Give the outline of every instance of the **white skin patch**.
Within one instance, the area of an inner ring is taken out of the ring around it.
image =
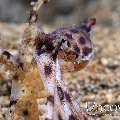
[[[40,74],[42,80],[45,87],[45,88],[48,92],[49,93],[53,96],[54,96],[55,84],[55,76],[56,78],[55,73],[55,66],[56,68],[55,63],[52,59],[50,55],[51,54],[43,53],[45,54],[41,54],[39,57],[36,53],[35,58],[38,65],[38,67]],[[52,102],[47,101],[46,109],[47,108],[46,118],[51,119],[53,118],[53,112],[54,108],[52,104],[50,103]],[[44,69],[46,68],[43,68],[47,65],[51,65],[51,70],[52,70],[50,74],[48,75],[50,76],[46,76]]]
[[[58,103],[61,107],[60,111],[61,113],[62,118],[63,116],[63,120],[68,120],[70,115],[71,115],[71,111],[70,106],[69,108],[67,101],[66,103],[65,95],[64,97],[64,101],[63,99],[62,103],[59,103],[62,101],[58,100],[59,102]],[[56,85],[59,85],[57,86],[61,85],[58,83],[60,83],[62,78],[61,77],[61,71],[60,66],[57,58],[56,63]],[[59,86],[64,90],[64,88],[65,86]],[[56,95],[57,98],[55,99],[59,99],[58,95]],[[58,94],[57,90],[56,93],[57,94]],[[61,82],[61,84],[62,84],[62,83]],[[58,107],[59,107],[59,106],[58,105]],[[64,113],[65,113],[65,114],[64,115]]]

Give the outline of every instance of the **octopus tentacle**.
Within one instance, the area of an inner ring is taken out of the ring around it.
[[[66,120],[69,120],[70,118],[70,117],[75,119],[76,120],[85,120],[87,118],[89,120],[93,120],[91,117],[87,116],[87,114],[80,109],[80,104],[76,101],[75,101],[73,97],[69,92],[66,86],[65,85],[64,81],[62,79],[61,75],[61,71],[59,63],[59,61],[57,58],[56,63],[56,70],[57,68],[56,73],[56,83],[57,85],[56,86],[60,85],[59,86],[63,91],[64,96],[63,94],[64,98],[65,96],[64,101],[64,105],[66,104],[68,107],[70,112],[71,110],[71,114],[66,116],[68,116],[69,117],[64,119]],[[60,113],[62,114],[60,115],[64,117],[66,115],[64,113]],[[62,110],[64,110],[64,106],[63,106]],[[58,101],[60,101],[59,99]]]
[[[55,83],[55,76],[56,78],[55,73],[55,69],[56,65],[52,58],[51,58],[50,54],[46,53],[42,54],[38,56],[37,54],[35,57],[39,70],[40,74],[40,75],[46,90],[48,91],[50,95],[47,97],[46,108],[47,112],[46,110],[46,119],[48,119],[53,120],[53,116],[54,112],[53,114],[54,108],[54,99]]]

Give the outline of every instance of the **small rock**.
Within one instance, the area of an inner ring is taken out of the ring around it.
[[[100,62],[105,66],[108,64],[108,60],[105,58],[101,58]]]
[[[108,68],[112,70],[114,70],[118,68],[120,66],[117,64],[108,64],[107,67]]]

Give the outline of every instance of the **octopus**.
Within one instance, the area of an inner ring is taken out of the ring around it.
[[[14,71],[11,92],[9,108],[8,114],[7,112],[6,116],[6,120],[39,120],[37,119],[44,120],[94,120],[96,119],[88,115],[85,111],[81,110],[79,103],[75,101],[73,97],[65,85],[62,75],[68,72],[79,71],[87,66],[87,65],[92,58],[94,54],[94,46],[90,38],[90,34],[92,29],[96,22],[95,18],[88,19],[85,23],[84,21],[80,26],[72,25],[74,26],[60,28],[50,33],[46,33],[37,27],[38,13],[40,7],[48,2],[48,0],[31,0],[30,4],[31,8],[30,14],[27,21],[22,40],[21,50],[19,51],[20,57],[18,58],[15,57],[6,50],[0,48],[0,63],[8,65],[10,70]],[[40,113],[38,109],[38,105],[37,101],[38,97],[40,99],[44,98],[44,102],[42,104],[43,113]],[[27,57],[32,54],[32,58],[28,61]]]

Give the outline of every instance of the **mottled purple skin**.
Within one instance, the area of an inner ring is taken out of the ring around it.
[[[60,49],[62,51],[68,51],[66,52],[70,53],[70,51],[76,55],[76,61],[73,62],[80,62],[80,60],[90,60],[93,55],[94,51],[94,49],[92,41],[90,39],[90,33],[92,25],[96,24],[95,23],[95,19],[93,19],[89,20],[86,24],[81,25],[80,27],[74,26],[65,28],[61,28],[49,34],[50,36],[53,40],[53,44],[57,42],[62,39],[64,40],[64,41],[61,46]]]
[[[67,27],[65,28],[60,28],[53,32],[48,34],[42,33],[38,36],[36,40],[37,40],[37,45],[36,49],[38,49],[38,54],[41,54],[45,52],[49,52],[56,55],[56,57],[59,53],[61,54],[65,54],[69,57],[70,55],[73,56],[74,59],[71,58],[70,60],[65,59],[66,62],[66,60],[69,61],[79,63],[86,60],[89,61],[93,55],[94,51],[94,49],[92,41],[90,39],[90,32],[93,25],[94,25],[96,21],[95,19],[91,19],[87,22],[85,23],[78,27],[78,26]],[[63,57],[62,59],[64,59]]]
[[[92,47],[91,43],[92,44],[89,38],[88,34],[85,33],[85,31],[78,29],[75,27],[69,27],[71,28],[66,28],[62,29],[64,28],[59,29],[51,34],[53,35],[51,36],[54,36],[56,40],[57,39],[62,39],[62,38],[66,40],[68,43],[69,50],[73,51],[78,54],[82,52],[84,47],[87,46],[90,48],[92,48]]]

